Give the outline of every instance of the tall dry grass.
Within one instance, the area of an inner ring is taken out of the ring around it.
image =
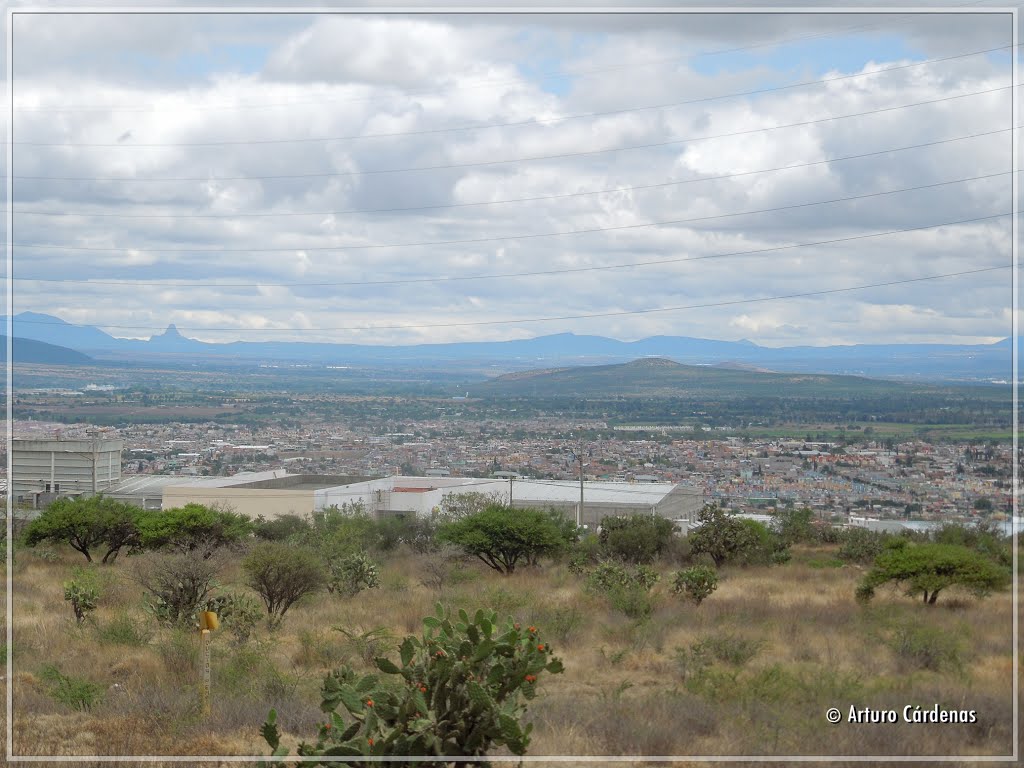
[[[581,588],[581,581],[559,564],[524,570],[506,578],[470,562],[440,587],[423,585],[430,559],[403,552],[383,563],[381,587],[347,600],[323,593],[296,604],[276,633],[261,627],[250,641],[238,645],[224,632],[213,638],[213,713],[204,719],[198,709],[197,635],[158,627],[144,610],[142,589],[129,578],[132,557],[101,569],[105,590],[93,618],[79,628],[62,596],[61,584],[82,559],[70,550],[44,557],[19,549],[14,569],[14,751],[24,755],[267,754],[258,730],[270,708],[275,708],[288,745],[312,737],[322,717],[318,690],[324,672],[343,663],[370,670],[373,655],[392,653],[399,638],[418,631],[437,601],[448,607],[489,607],[537,626],[566,664],[565,674],[545,677],[527,716],[535,723],[530,755],[998,755],[1012,752],[1012,607],[1009,593],[980,600],[945,594],[933,608],[897,594],[881,593],[870,607],[857,606],[852,594],[863,571],[854,567],[815,567],[823,552],[799,551],[791,564],[769,568],[725,569],[718,591],[697,608],[670,594],[670,567],[654,590],[652,615],[643,622],[628,618]],[[828,725],[823,716],[828,706],[891,708],[932,704],[978,710],[978,723],[967,725],[894,724]],[[52,664],[65,675],[98,685],[101,696],[85,711],[58,699],[44,672]],[[221,575],[221,584],[244,590],[237,564]]]

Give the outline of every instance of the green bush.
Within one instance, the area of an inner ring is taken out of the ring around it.
[[[267,610],[268,624],[272,627],[277,625],[291,606],[304,596],[317,592],[326,585],[327,575],[323,566],[309,551],[293,545],[275,542],[265,542],[257,545],[243,561],[242,566],[247,575],[248,585],[260,595]]]
[[[126,614],[121,613],[108,623],[102,624],[96,630],[97,639],[103,643],[115,644],[140,647],[148,645],[154,634],[143,623],[137,622]]]
[[[674,525],[671,521],[656,515],[639,514],[631,516],[608,517],[601,520],[601,529],[598,537],[602,555],[636,565],[651,563],[668,548],[675,535]]]
[[[673,592],[678,595],[683,595],[698,606],[717,589],[718,583],[717,573],[712,568],[705,566],[694,566],[688,569],[677,571],[674,576],[673,585]]]
[[[864,528],[852,527],[842,531],[840,537],[841,544],[837,556],[844,561],[865,564],[870,564],[884,551],[886,544],[895,538],[890,534],[879,531],[872,531]]]
[[[807,507],[797,509],[796,507],[777,510],[772,513],[774,518],[773,525],[774,530],[787,546],[799,543],[807,543],[817,540],[815,528],[812,523],[813,519],[813,511]]]
[[[900,661],[915,669],[929,670],[938,672],[950,669],[958,671],[963,667],[961,643],[955,634],[931,626],[908,624],[897,628],[889,642],[889,646]]]
[[[75,678],[64,675],[55,665],[47,665],[43,667],[40,678],[50,685],[48,694],[55,700],[74,709],[88,711],[103,699],[103,687],[96,683],[83,679]]]
[[[998,564],[1008,568],[1012,567],[1012,552],[1010,538],[1002,534],[995,524],[981,522],[975,525],[966,525],[951,523],[944,524],[930,535],[934,543],[964,546],[988,557]]]
[[[707,635],[691,647],[691,651],[698,656],[704,656],[737,667],[744,665],[756,656],[761,647],[761,643],[738,635],[731,634]]]
[[[613,608],[632,618],[645,618],[653,612],[653,605],[649,592],[661,577],[648,566],[625,567],[614,563],[601,563],[587,575],[586,590],[605,596]]]
[[[416,764],[425,768],[437,768],[447,763],[442,756],[484,757],[495,748],[504,747],[517,756],[526,753],[533,724],[522,724],[527,701],[536,695],[537,682],[542,672],[559,673],[563,668],[534,626],[522,631],[510,618],[504,630],[497,626],[497,614],[478,611],[472,619],[462,610],[455,622],[438,606],[436,616],[426,617],[423,637],[408,636],[401,643],[397,662],[381,656],[374,661],[381,674],[372,673],[357,679],[353,670],[345,667],[324,678],[322,709],[329,714],[329,721],[320,727],[314,744],[301,742],[296,753],[305,756],[433,756],[439,759]],[[276,757],[289,753],[281,742],[273,709],[261,731]]]
[[[253,521],[253,528],[256,538],[264,540],[277,541],[283,541],[293,536],[300,536],[311,531],[310,522],[303,517],[293,514],[278,516],[268,521],[260,515]]]

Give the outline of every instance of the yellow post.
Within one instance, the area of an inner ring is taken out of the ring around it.
[[[217,614],[211,611],[202,611],[199,616],[199,627],[201,631],[201,658],[202,670],[201,693],[201,711],[203,716],[208,716],[210,712],[211,668],[209,639],[211,631],[217,629],[219,625]]]
[[[208,716],[210,712],[211,665],[210,658],[210,649],[209,642],[210,630],[204,628],[201,632],[201,657],[202,671],[201,694],[201,711],[203,716]]]

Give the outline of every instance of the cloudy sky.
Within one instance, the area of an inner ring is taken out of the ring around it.
[[[366,14],[16,14],[14,18],[14,311],[44,312],[126,337],[145,338],[174,322],[185,335],[205,340],[298,340],[385,344],[523,338],[568,331],[630,340],[658,334],[751,340],[766,345],[908,342],[988,343],[1009,335],[1011,298],[1011,20],[1007,14]]]

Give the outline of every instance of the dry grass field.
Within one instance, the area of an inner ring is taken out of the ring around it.
[[[428,556],[399,553],[382,564],[380,587],[347,599],[323,592],[296,605],[275,633],[262,626],[243,644],[224,631],[213,636],[213,713],[204,719],[198,706],[198,634],[160,627],[144,610],[142,589],[131,578],[134,563],[151,555],[120,558],[114,566],[97,566],[104,587],[97,611],[78,627],[60,586],[84,560],[70,549],[17,550],[14,572],[14,753],[22,755],[240,755],[269,753],[257,730],[272,706],[292,753],[300,738],[314,738],[321,715],[319,689],[324,672],[342,663],[365,669],[374,655],[393,653],[399,638],[420,631],[435,602],[471,609],[485,606],[537,626],[567,667],[562,675],[545,675],[527,716],[536,724],[528,755],[961,755],[1003,755],[1012,753],[1012,604],[1009,592],[981,600],[945,592],[934,607],[884,590],[865,608],[852,597],[861,569],[837,564],[828,548],[797,548],[792,561],[784,566],[724,569],[719,590],[698,607],[673,596],[669,588],[672,566],[658,566],[663,578],[653,591],[654,609],[648,620],[632,620],[582,588],[581,579],[559,564],[524,570],[506,578],[471,562],[449,574],[442,588],[422,583],[440,566]],[[978,713],[973,724],[827,724],[824,713],[828,707],[893,709],[935,706]],[[241,571],[233,564],[221,575],[220,584],[244,591]]]

